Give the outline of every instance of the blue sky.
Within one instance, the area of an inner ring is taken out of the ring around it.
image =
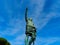
[[[7,39],[11,44],[12,45],[24,45],[25,33],[25,26],[26,24],[25,19],[24,15],[25,17],[24,13],[25,15],[25,8],[28,7],[28,17],[34,18],[33,19],[33,21],[37,29],[37,35],[35,43],[35,45],[60,45],[60,0],[0,0],[0,37],[3,37]]]

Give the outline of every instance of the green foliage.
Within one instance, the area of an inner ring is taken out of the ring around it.
[[[0,38],[0,45],[10,45],[10,43],[4,38]]]

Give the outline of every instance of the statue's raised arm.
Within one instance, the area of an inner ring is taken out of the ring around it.
[[[28,8],[26,8],[25,14],[25,18],[26,22],[28,17],[27,16]]]

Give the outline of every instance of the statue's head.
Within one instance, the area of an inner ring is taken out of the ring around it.
[[[32,18],[29,18],[30,21],[32,21]]]

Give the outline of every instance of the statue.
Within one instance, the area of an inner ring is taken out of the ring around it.
[[[26,26],[26,30],[25,35],[26,33],[25,41],[25,45],[31,45],[33,42],[33,45],[34,45],[34,42],[36,38],[36,29],[32,20],[32,18],[28,18],[27,15],[28,8],[26,8],[25,16]],[[29,38],[30,36],[30,40]]]

